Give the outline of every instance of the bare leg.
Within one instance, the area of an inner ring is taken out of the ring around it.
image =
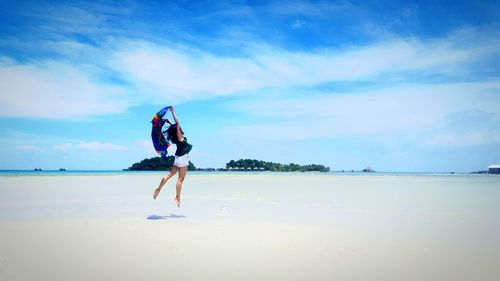
[[[171,170],[170,170],[169,174],[165,175],[162,179],[157,189],[155,189],[153,196],[154,199],[156,199],[162,188],[165,184],[171,177],[175,175],[179,168],[175,166],[172,166]]]
[[[178,207],[180,207],[180,198],[182,186],[182,184],[184,180],[187,173],[188,167],[189,166],[184,166],[186,167],[180,167],[179,170],[179,177],[176,184],[176,195],[175,200]]]

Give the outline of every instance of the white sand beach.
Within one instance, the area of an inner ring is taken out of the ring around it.
[[[500,280],[500,177],[483,175],[349,175],[308,173],[286,174],[254,174],[192,173],[185,180],[180,210],[173,203],[174,182],[169,182],[156,201],[152,199],[152,192],[160,180],[160,174],[89,175],[81,176],[0,176],[0,280],[493,280]]]

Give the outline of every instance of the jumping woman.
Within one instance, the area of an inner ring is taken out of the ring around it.
[[[154,190],[153,198],[156,199],[162,188],[170,178],[174,176],[178,171],[178,179],[176,185],[176,194],[175,201],[177,206],[180,207],[180,198],[182,186],[184,180],[187,173],[188,168],[189,164],[189,153],[192,147],[192,145],[187,142],[187,138],[184,137],[184,133],[181,128],[180,123],[175,114],[173,107],[169,109],[176,124],[171,124],[169,120],[165,120],[172,125],[167,129],[168,138],[172,143],[176,144],[176,148],[175,157],[174,163],[169,173],[163,177],[158,187]]]

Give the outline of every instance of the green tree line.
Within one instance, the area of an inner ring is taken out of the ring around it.
[[[135,163],[130,167],[126,170],[137,170],[158,171],[163,171],[170,170],[170,169],[173,165],[175,159],[174,156],[168,156],[165,158],[157,157],[145,159],[137,163]],[[189,163],[188,170],[191,171],[196,170],[196,168],[193,163],[190,160]]]
[[[323,165],[316,164],[302,165],[292,163],[288,164],[284,164],[269,162],[253,159],[240,159],[236,161],[234,160],[229,161],[226,165],[226,169],[242,169],[246,170],[250,169],[254,170],[256,169],[260,170],[273,171],[298,171],[302,172],[311,171],[330,172],[330,168]]]

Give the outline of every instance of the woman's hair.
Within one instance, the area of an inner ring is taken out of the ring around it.
[[[177,144],[179,142],[177,134],[177,124],[172,124],[167,130],[167,140],[172,142],[173,143]],[[181,133],[184,134],[184,133],[181,127]]]

